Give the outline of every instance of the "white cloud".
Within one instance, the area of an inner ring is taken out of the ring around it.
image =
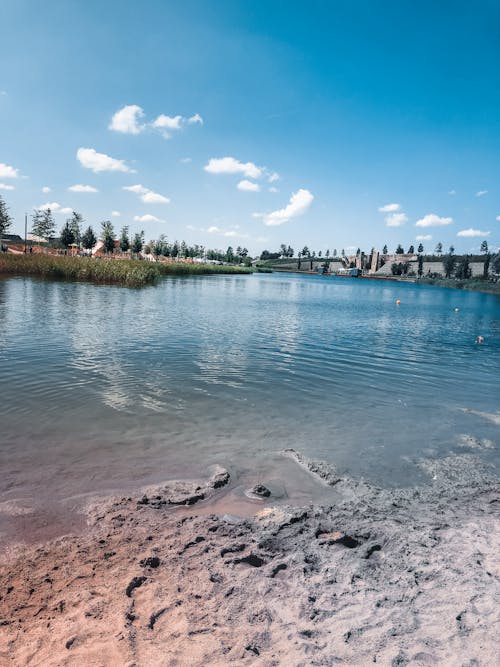
[[[401,207],[400,204],[396,203],[390,203],[378,208],[379,212],[386,213],[390,213],[394,212],[399,211]]]
[[[94,148],[79,148],[77,152],[77,159],[79,160],[83,167],[90,169],[96,173],[104,172],[104,171],[132,173],[136,172],[126,165],[123,160],[113,158],[105,154],[96,152]]]
[[[275,193],[279,192],[278,188],[277,188],[273,186],[271,187],[269,187],[268,191],[271,193]]]
[[[497,217],[496,215],[496,220],[499,221],[500,221],[500,215],[498,215]]]
[[[74,209],[70,207],[65,207],[60,209],[59,213],[65,214],[69,214],[73,213]]]
[[[489,192],[486,190],[481,190],[477,192],[476,193],[475,197],[481,197],[487,194]]]
[[[243,163],[233,157],[225,157],[221,158],[211,158],[208,163],[204,168],[205,171],[212,174],[242,174],[248,178],[258,178],[263,174],[263,169],[250,162]]]
[[[471,228],[463,230],[462,230],[457,233],[458,238],[459,237],[481,237],[488,236],[490,235],[490,231],[483,231]]]
[[[8,190],[10,191],[15,189],[15,187],[14,186],[2,183],[0,183],[0,190]]]
[[[197,113],[187,119],[188,124],[197,124],[203,125],[204,123],[203,119],[200,114]]]
[[[17,169],[11,166],[4,163],[0,163],[0,178],[18,178],[19,174],[19,169]]]
[[[145,214],[141,216],[134,216],[134,221],[142,223],[153,222],[165,222],[165,221],[153,215],[149,214]]]
[[[42,187],[42,193],[46,194],[50,192],[51,192],[51,188],[49,186],[46,186]]]
[[[141,200],[145,203],[152,204],[165,204],[170,202],[170,199],[145,187],[139,184],[131,186],[124,186],[123,190],[129,191],[139,195]]]
[[[435,214],[431,213],[432,214],[427,214],[416,222],[416,227],[424,227],[443,226],[447,225],[452,224],[454,218],[448,217],[441,217]]]
[[[144,111],[139,105],[126,105],[115,113],[112,118],[108,129],[118,132],[128,134],[132,134],[136,135],[144,131],[145,125],[138,122],[140,118],[144,117]]]
[[[53,201],[55,202],[48,202],[38,207],[41,210],[46,210],[50,209],[52,211],[58,211],[61,207],[60,203]]]
[[[296,192],[292,194],[288,204],[285,208],[276,210],[264,216],[264,223],[268,226],[274,226],[283,224],[287,222],[291,219],[299,216],[306,212],[314,198],[311,192],[306,189],[301,188]]]
[[[73,192],[80,193],[97,193],[98,191],[97,189],[92,186],[88,185],[76,184],[69,187],[68,186],[68,190]]]
[[[6,96],[9,94],[6,91],[2,90],[0,90],[0,96]]]
[[[121,189],[132,192],[139,195],[142,195],[150,191],[149,190],[140,184],[136,184],[136,185],[129,186],[125,186]]]
[[[160,131],[164,138],[170,138],[170,132],[182,130],[183,125],[188,124],[190,125],[197,124],[203,125],[203,118],[197,113],[187,118],[181,115],[171,116],[164,114],[160,114],[154,121],[147,123],[141,122],[145,115],[143,108],[137,105],[126,105],[120,109],[114,114],[108,127],[108,129],[121,133],[137,135],[150,128]]]
[[[187,157],[179,159],[181,160],[179,161],[184,164],[188,164],[192,162],[192,158],[188,157]]]
[[[152,204],[166,204],[170,202],[170,199],[158,193],[152,192],[154,191],[150,191],[140,196],[141,200],[145,203]]]
[[[386,226],[391,227],[398,227],[404,225],[408,220],[408,216],[404,213],[392,213],[385,217]]]
[[[181,129],[181,124],[184,118],[180,115],[173,117],[168,116],[164,114],[160,114],[151,125],[156,128],[170,130],[177,130]]]
[[[242,180],[237,184],[237,188],[240,190],[250,192],[259,192],[260,188],[259,184],[245,179],[246,180]]]
[[[426,235],[418,235],[415,237],[417,241],[425,241],[430,240],[432,239],[432,235],[428,234]]]
[[[248,235],[242,234],[233,229],[225,230],[216,226],[210,226],[206,231],[211,234],[215,234],[220,235],[224,237],[231,238],[248,238]]]
[[[114,210],[111,212],[111,216],[114,217],[120,217],[121,215],[122,214],[118,211]]]
[[[452,189],[453,190],[448,191],[448,194],[452,196],[455,195],[456,195],[456,190]]]
[[[270,174],[268,178],[268,182],[271,183],[275,182],[281,178],[277,172],[274,172]]]

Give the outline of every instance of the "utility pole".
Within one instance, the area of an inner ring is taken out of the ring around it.
[[[25,239],[24,250],[24,254],[27,254],[27,220],[28,216],[26,212],[25,214]]]

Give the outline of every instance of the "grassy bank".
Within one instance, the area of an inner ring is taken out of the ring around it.
[[[249,270],[239,267],[198,264],[176,263],[169,264],[163,263],[151,263],[146,261],[99,259],[80,257],[63,257],[48,255],[17,255],[1,254],[0,259],[0,275],[25,275],[64,280],[92,282],[100,284],[116,284],[131,287],[139,287],[151,284],[164,275],[195,275],[218,274],[249,273]]]
[[[463,279],[445,278],[423,278],[416,280],[417,284],[422,284],[433,285],[442,287],[483,292],[496,294],[500,294],[500,282],[495,282],[478,278]]]

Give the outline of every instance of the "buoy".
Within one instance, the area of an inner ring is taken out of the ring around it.
[[[484,341],[484,337],[482,335],[478,335],[476,338],[476,343],[479,344],[483,343]]]
[[[400,305],[401,303],[402,302],[398,299],[396,302],[397,305]]]
[[[455,310],[455,312],[459,312],[459,308],[457,307],[453,310]]]

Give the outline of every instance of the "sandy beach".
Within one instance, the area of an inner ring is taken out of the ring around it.
[[[208,470],[206,480],[169,482],[125,497],[95,498],[86,504],[86,529],[42,544],[11,544],[2,557],[0,572],[0,666],[100,666],[125,665],[129,667],[225,665],[407,665],[495,665],[495,623],[498,609],[499,539],[497,482],[475,457],[472,442],[463,455],[420,463],[429,476],[429,484],[415,489],[384,490],[338,475],[333,467],[307,459],[291,449],[282,453],[318,482],[335,487],[340,499],[334,506],[293,507],[274,503],[264,486],[248,499],[246,512],[230,513],[221,501],[231,485],[231,474],[220,466]]]

